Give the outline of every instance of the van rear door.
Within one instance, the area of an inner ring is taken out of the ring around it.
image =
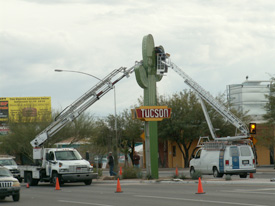
[[[252,151],[251,147],[250,147],[246,145],[242,146],[239,146],[240,152],[240,169],[253,169],[254,167],[254,155]]]

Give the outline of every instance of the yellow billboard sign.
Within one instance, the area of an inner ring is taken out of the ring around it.
[[[10,121],[17,122],[28,122],[32,121],[33,122],[50,121],[51,119],[51,97],[0,97],[0,122],[6,122]]]

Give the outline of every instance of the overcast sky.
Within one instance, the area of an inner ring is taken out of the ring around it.
[[[158,0],[154,1],[142,0],[135,1],[111,0],[0,0],[0,97],[22,97],[51,96],[53,109],[60,110],[70,104],[99,81],[89,76],[75,73],[56,73],[54,69],[76,70],[88,73],[103,78],[116,68],[133,66],[136,60],[142,60],[142,37],[148,34],[152,34],[156,45],[162,45],[166,52],[170,53],[172,62],[181,68],[214,96],[225,91],[227,85],[242,83],[248,75],[250,80],[269,80],[271,75],[275,75],[275,0]],[[143,90],[137,85],[134,73],[129,77],[122,80],[116,87],[117,113],[137,103],[137,99],[143,95]],[[158,91],[160,95],[170,95],[188,88],[181,77],[171,70],[158,84]],[[106,116],[114,111],[114,94],[112,90],[88,110],[98,116]]]

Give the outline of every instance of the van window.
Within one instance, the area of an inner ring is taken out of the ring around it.
[[[230,154],[231,158],[233,156],[239,156],[239,152],[238,147],[234,146],[235,147],[230,147]]]
[[[53,152],[50,152],[49,155],[49,160],[53,161],[54,160],[54,156]]]
[[[201,152],[203,150],[198,150],[195,157],[196,159],[200,158]]]
[[[241,155],[242,156],[251,156],[251,153],[249,147],[240,147]]]

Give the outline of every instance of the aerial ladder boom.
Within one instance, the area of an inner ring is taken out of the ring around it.
[[[158,61],[161,61],[162,63],[158,69],[157,67],[159,75],[160,74],[164,74],[163,73],[165,66],[171,67],[174,71],[178,73],[184,80],[184,81],[190,88],[194,90],[199,97],[205,101],[211,106],[226,119],[238,129],[241,133],[241,136],[231,137],[217,138],[220,140],[226,140],[230,139],[231,140],[235,139],[246,138],[249,136],[248,127],[237,117],[232,113],[224,106],[217,101],[213,96],[197,83],[176,65],[169,60],[169,56],[166,56],[165,61],[162,60],[164,59],[160,54],[158,57]],[[203,102],[202,101],[202,106],[210,131],[211,129],[211,134],[214,139],[216,139],[216,137],[214,133],[214,129],[211,122],[207,112],[206,113],[206,108]]]
[[[31,145],[35,148],[37,147],[41,147],[46,140],[47,140],[63,128],[68,123],[75,119],[98,100],[112,89],[113,89],[114,85],[126,76],[127,78],[133,72],[136,66],[139,66],[140,62],[136,62],[134,66],[128,69],[126,67],[122,67],[113,71],[109,74],[93,87],[85,93],[74,102],[63,110],[55,119],[51,124],[36,136],[34,140],[31,141]],[[113,81],[112,79],[116,77],[117,75],[123,73],[123,74]]]

